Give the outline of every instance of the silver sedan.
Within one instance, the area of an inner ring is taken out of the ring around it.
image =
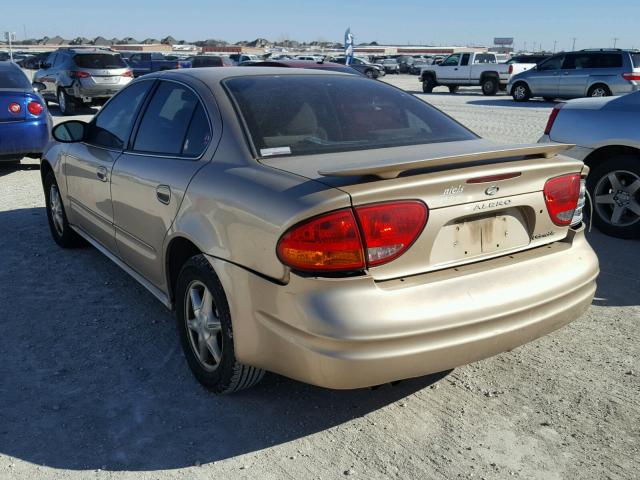
[[[640,131],[638,127],[638,115],[640,111],[640,91],[619,97],[578,99],[556,105],[552,113],[544,135],[539,142],[555,142],[576,144],[567,154],[586,163],[591,169],[587,182],[587,186],[593,205],[593,222],[604,233],[623,238],[638,238],[640,234]]]

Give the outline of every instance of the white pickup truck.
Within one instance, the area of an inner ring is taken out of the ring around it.
[[[448,86],[451,93],[455,93],[460,86],[481,86],[484,95],[494,95],[500,90],[505,91],[509,79],[508,64],[498,64],[495,53],[458,52],[448,56],[438,65],[430,65],[422,68],[420,76],[424,93],[431,93],[434,88],[439,85]]]

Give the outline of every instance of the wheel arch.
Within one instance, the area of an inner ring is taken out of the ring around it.
[[[584,160],[584,163],[591,169],[603,163],[611,157],[621,155],[632,155],[638,157],[638,161],[640,162],[640,148],[622,145],[609,145],[599,148],[590,153]]]
[[[589,93],[591,90],[598,86],[602,86],[607,89],[610,95],[612,94],[612,91],[609,85],[605,82],[601,80],[593,80],[588,86],[585,91],[585,96],[590,96]]]
[[[481,73],[480,80],[481,84],[485,79],[491,78],[494,78],[499,80],[499,75],[497,71],[486,71]]]
[[[435,83],[436,79],[436,75],[434,71],[428,70],[430,71],[423,71],[420,76],[421,81],[425,81],[428,78],[432,78],[434,81]]]
[[[41,182],[44,184],[44,180],[49,173],[54,173],[54,170],[51,164],[48,160],[43,158],[41,162],[40,169]]]
[[[195,255],[203,253],[202,249],[197,246],[193,241],[182,235],[178,235],[170,240],[165,250],[165,273],[167,285],[167,292],[170,300],[175,306],[175,290],[179,274],[182,267],[188,259]]]

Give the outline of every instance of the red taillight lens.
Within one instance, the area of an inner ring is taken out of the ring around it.
[[[563,107],[565,103],[562,103],[555,105],[550,115],[546,126],[544,132],[545,135],[549,135],[552,129],[554,123],[560,111]]]
[[[30,101],[27,106],[28,111],[33,115],[40,115],[43,111],[44,110],[42,104],[36,101]]]
[[[133,77],[133,72],[129,70],[130,71],[125,71],[122,75],[122,77],[129,77],[129,78]]]
[[[632,81],[640,81],[640,72],[632,72],[630,73],[625,73],[622,75],[625,80]]]
[[[83,78],[87,78],[91,77],[91,74],[89,72],[81,71],[73,71],[69,72],[70,77],[76,79]]]
[[[580,182],[581,178],[579,173],[560,176],[550,179],[546,182],[543,190],[546,206],[553,223],[559,226],[570,226],[574,212],[577,207],[580,194],[581,184]]]
[[[362,230],[368,266],[376,266],[390,261],[400,256],[411,246],[423,229],[427,221],[428,209],[424,203],[417,201],[402,201],[377,204],[359,207],[355,209]]]
[[[344,209],[311,219],[296,226],[285,233],[278,243],[277,250],[278,256],[283,263],[295,269],[310,271],[339,271],[360,270],[365,267],[363,249],[356,221],[351,209]]]
[[[510,64],[508,68],[508,74],[512,74],[514,69],[513,64]]]
[[[8,109],[10,113],[17,114],[21,112],[21,106],[19,103],[13,102],[9,104]]]

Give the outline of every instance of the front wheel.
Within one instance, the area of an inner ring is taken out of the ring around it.
[[[365,71],[365,75],[369,78],[372,79],[376,78],[373,70],[370,69]]]
[[[239,363],[235,358],[231,314],[223,288],[213,268],[203,255],[196,255],[187,261],[179,274],[176,291],[176,314],[182,347],[189,366],[197,380],[208,389],[218,394],[230,393],[253,386],[261,380],[264,374],[264,370]]]
[[[67,94],[61,87],[58,91],[58,103],[60,111],[64,116],[73,115],[75,112],[76,107],[74,99]]]
[[[82,245],[82,239],[77,233],[70,228],[58,186],[53,172],[49,172],[44,179],[44,188],[47,217],[52,237],[57,244],[63,248],[73,248]]]
[[[605,234],[621,238],[640,238],[640,157],[629,155],[619,155],[606,160],[592,170],[587,178],[587,185],[593,204],[593,224]]]
[[[449,92],[452,94],[454,94],[458,92],[459,88],[459,86],[449,86]]]
[[[524,102],[528,101],[531,97],[531,92],[528,86],[524,82],[516,83],[512,89],[512,98],[517,102]]]
[[[485,78],[482,83],[482,91],[485,96],[492,96],[496,94],[498,90],[499,84],[498,80],[495,78]]]

